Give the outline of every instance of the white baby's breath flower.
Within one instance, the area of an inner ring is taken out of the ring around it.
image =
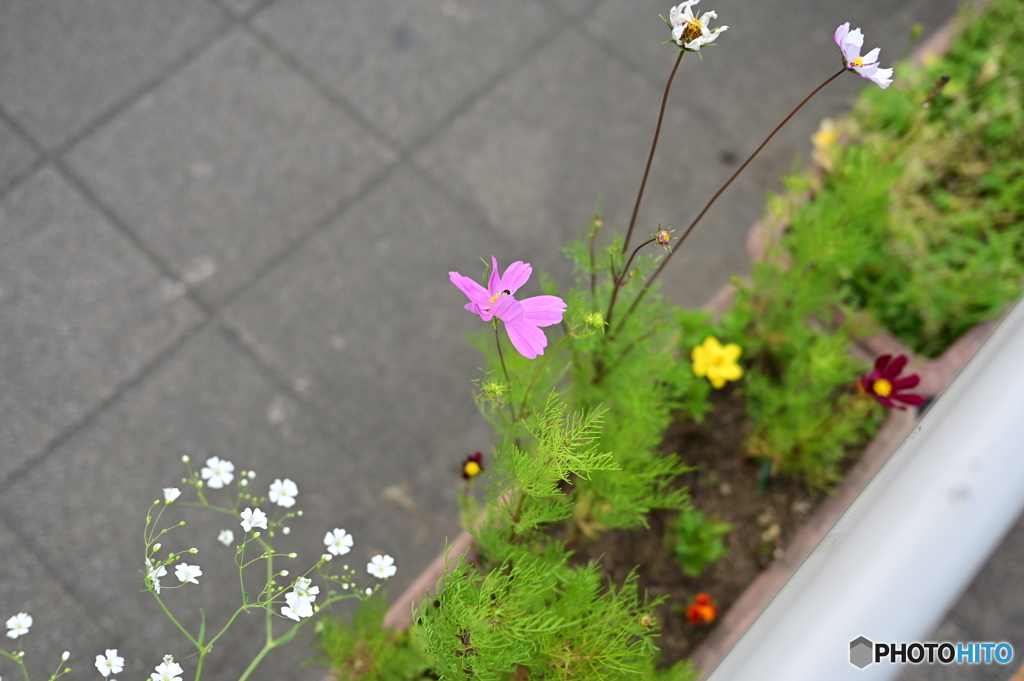
[[[333,557],[331,553],[326,553],[321,555],[323,556],[321,557],[323,561],[328,561],[332,560]]]
[[[180,496],[181,492],[178,488],[164,488],[163,491],[164,493],[165,503],[169,504],[176,500]]]
[[[224,545],[224,546],[229,547],[233,544],[234,540],[234,535],[233,531],[229,529],[225,529],[220,532],[218,536],[218,541]]]
[[[368,595],[372,595],[373,591],[371,587],[370,589],[369,587],[365,589],[365,594]]]
[[[287,478],[283,480],[277,479],[270,485],[269,496],[270,501],[286,508],[292,507],[295,503],[295,498],[298,493],[297,485],[291,480]]]
[[[384,579],[393,576],[397,570],[392,557],[388,555],[375,555],[367,565],[367,571],[372,575],[380,579]]]
[[[181,674],[184,672],[181,666],[174,662],[172,656],[165,656],[161,664],[156,666],[156,671],[150,675],[151,681],[181,681]]]
[[[181,457],[181,461],[186,464],[190,462],[190,458],[188,455],[184,455]]]
[[[15,639],[28,633],[33,623],[32,617],[26,613],[22,612],[13,616],[6,621],[6,627],[8,630],[6,634],[8,638]]]
[[[327,533],[324,539],[324,543],[331,554],[338,555],[343,555],[349,552],[354,543],[354,538],[343,529],[336,528],[332,531]]]
[[[286,526],[281,530],[284,535],[289,535],[291,532],[291,528]]]
[[[198,577],[202,575],[202,572],[199,565],[191,565],[184,563],[180,563],[175,566],[175,575],[181,583],[190,582],[198,585]]]
[[[62,654],[61,659],[62,661],[66,661],[68,660],[70,656],[70,652],[65,650]]]
[[[152,583],[154,591],[158,596],[160,593],[161,587],[159,579],[167,574],[166,567],[162,565],[160,566],[154,567],[148,557],[145,561],[147,568],[148,577]]]
[[[713,42],[721,32],[727,30],[729,26],[720,26],[712,31],[708,27],[709,19],[717,19],[717,13],[712,10],[701,15],[694,15],[691,7],[699,3],[699,0],[687,0],[680,4],[670,9],[668,22],[672,30],[672,39],[685,50],[692,51],[699,51],[702,46]]]
[[[229,461],[220,459],[215,456],[206,460],[206,466],[201,469],[201,475],[203,479],[208,481],[207,484],[210,488],[219,489],[233,480],[234,464]]]
[[[108,677],[112,674],[118,674],[123,670],[124,658],[117,655],[117,649],[107,649],[104,655],[96,655],[95,665],[100,674],[104,677]]]
[[[248,532],[254,527],[263,529],[267,529],[267,517],[265,513],[258,508],[253,510],[246,508],[241,514],[241,525],[244,531]]]

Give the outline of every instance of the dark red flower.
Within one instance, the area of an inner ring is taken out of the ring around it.
[[[687,607],[686,615],[689,622],[694,625],[714,622],[717,616],[718,606],[712,600],[709,594],[702,592],[696,595],[694,602]]]
[[[483,453],[479,452],[474,453],[474,454],[467,456],[462,465],[462,475],[463,479],[468,481],[483,471],[482,460]]]
[[[923,404],[924,400],[920,395],[901,392],[919,385],[920,378],[916,373],[899,379],[899,375],[909,359],[904,355],[900,355],[894,358],[890,355],[883,355],[877,358],[872,372],[862,377],[858,383],[859,390],[864,394],[871,395],[883,406],[887,408],[905,409],[905,406],[895,403],[897,401],[907,405],[916,406]]]

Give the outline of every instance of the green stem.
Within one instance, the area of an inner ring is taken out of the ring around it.
[[[678,251],[679,247],[719,197],[777,133],[805,104],[827,85],[841,75],[847,70],[845,66],[823,82],[798,104],[773,130],[760,145],[718,190],[689,225],[676,244],[645,284],[623,317],[623,323],[636,308],[671,259],[672,255]]]
[[[511,382],[504,359],[499,336],[497,318],[493,322],[495,336],[495,340],[504,376],[506,381],[511,391]],[[509,405],[511,419],[513,423],[517,420],[515,414],[514,405],[510,400]]]

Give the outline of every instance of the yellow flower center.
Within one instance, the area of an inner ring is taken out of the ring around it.
[[[883,397],[888,397],[892,392],[892,383],[886,379],[877,379],[872,385],[872,390],[877,394]]]
[[[481,468],[479,464],[473,461],[469,461],[464,466],[464,473],[470,477],[474,477],[481,472]]]
[[[864,65],[862,57],[857,57],[856,59],[851,62],[850,62],[849,66],[852,67],[863,67]]]
[[[699,19],[695,18],[685,22],[684,28],[681,39],[684,44],[690,42],[703,35],[703,24]]]
[[[490,297],[488,307],[492,306],[495,301],[499,298],[504,295],[511,295],[511,292],[507,289],[500,292]]]

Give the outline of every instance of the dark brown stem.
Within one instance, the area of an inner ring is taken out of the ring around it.
[[[640,249],[647,245],[656,241],[656,237],[642,243],[633,251],[620,274],[616,274],[613,267],[610,269],[613,276],[613,288],[611,297],[605,319],[606,324],[610,324],[612,319],[612,314],[619,290],[625,283],[631,263]]]
[[[680,49],[679,54],[666,85],[653,141],[629,225],[627,231],[623,248],[623,252],[628,250],[630,239],[634,229],[646,184],[659,138],[671,86],[682,59],[684,51]]]
[[[821,90],[847,70],[845,66],[843,68],[823,82],[798,104],[773,130],[760,145],[720,188],[713,196],[686,229],[673,249],[662,261],[659,266],[645,284],[627,311],[625,317],[629,316],[635,309],[664,269],[674,253],[678,251],[679,247],[719,197],[777,133],[803,106]]]

